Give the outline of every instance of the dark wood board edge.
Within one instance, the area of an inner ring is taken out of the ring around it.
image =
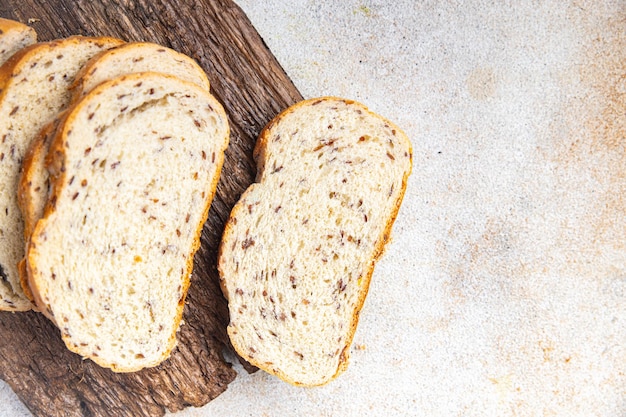
[[[225,222],[232,207],[240,195],[254,179],[255,169],[252,152],[257,136],[266,123],[282,110],[302,98],[241,9],[231,1],[222,0],[138,1],[112,0],[55,0],[42,2],[35,0],[4,0],[0,5],[0,16],[28,23],[35,28],[41,41],[76,35],[117,37],[127,41],[149,41],[167,46],[191,56],[206,70],[212,85],[212,91],[224,106],[231,123],[231,138],[217,192],[201,237],[202,244],[194,260],[194,271],[184,314],[184,324],[178,334],[179,343],[169,360],[157,367],[130,374],[115,374],[69,352],[60,341],[58,330],[38,313],[0,313],[0,377],[7,382],[34,415],[49,416],[158,416],[190,406],[201,406],[222,393],[236,373],[222,358],[223,349],[229,347],[225,329],[228,322],[227,304],[221,293],[216,266],[217,250]]]

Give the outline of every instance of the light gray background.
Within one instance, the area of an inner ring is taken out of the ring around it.
[[[389,246],[376,269],[352,350],[349,370],[327,386],[310,389],[292,387],[262,372],[249,376],[236,365],[241,374],[225,393],[203,408],[185,410],[176,416],[548,416],[626,416],[626,3],[622,1],[343,1],[272,1],[240,0],[240,4],[305,98],[332,94],[358,100],[402,127],[414,143],[414,168]],[[0,386],[1,416],[26,416],[29,414],[3,382]]]

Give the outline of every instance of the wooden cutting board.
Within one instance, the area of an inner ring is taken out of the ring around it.
[[[253,180],[255,173],[252,151],[257,135],[266,123],[283,109],[302,98],[240,8],[229,0],[3,0],[0,4],[0,16],[28,23],[36,29],[40,42],[77,34],[91,36],[113,36],[128,41],[150,41],[170,47],[194,58],[208,73],[214,95],[223,103],[231,122],[231,136],[219,186],[201,237],[202,245],[195,257],[192,281],[184,314],[184,324],[178,334],[179,343],[169,360],[155,368],[129,374],[116,374],[70,352],[65,347],[56,328],[42,316],[34,312],[16,313],[0,312],[0,377],[9,384],[33,414],[45,416],[156,416],[190,406],[202,406],[223,392],[235,377],[235,372],[222,358],[222,351],[229,348],[226,328],[228,321],[227,304],[220,291],[216,266],[217,249],[225,221],[238,197]]]

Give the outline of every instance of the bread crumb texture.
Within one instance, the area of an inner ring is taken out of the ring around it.
[[[27,253],[30,283],[38,307],[55,321],[68,348],[100,365],[122,373],[156,365],[167,358],[175,343],[175,335],[181,319],[194,254],[199,246],[199,238],[217,183],[229,137],[227,118],[221,105],[204,89],[171,76],[153,73],[139,73],[119,77],[99,85],[72,108],[60,127],[49,151],[55,162],[50,168],[55,179],[43,218],[37,222]]]
[[[292,384],[310,386],[325,384],[345,369],[360,310],[366,296],[374,264],[386,241],[403,197],[412,162],[412,152],[409,140],[398,127],[356,102],[330,97],[302,101],[276,117],[263,131],[255,149],[258,168],[257,181],[243,195],[232,211],[220,246],[219,267],[223,289],[229,301],[230,321],[228,332],[234,347],[246,360]]]

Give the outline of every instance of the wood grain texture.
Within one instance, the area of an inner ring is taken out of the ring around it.
[[[137,0],[77,0],[3,0],[0,4],[0,16],[32,24],[42,41],[74,35],[113,36],[128,41],[148,41],[165,45],[194,58],[208,73],[214,95],[223,103],[231,122],[231,138],[217,192],[202,234],[201,247],[195,257],[192,281],[184,314],[184,324],[178,334],[179,342],[170,359],[157,367],[130,374],[116,374],[68,351],[62,343],[58,330],[38,313],[0,313],[0,378],[6,380],[33,414],[45,416],[158,416],[190,406],[202,406],[223,392],[235,377],[235,372],[222,358],[223,349],[230,347],[225,330],[228,322],[227,304],[221,293],[216,267],[217,250],[224,224],[232,207],[240,195],[254,179],[255,173],[252,151],[257,135],[267,122],[279,112],[302,98],[244,14],[231,0]]]

